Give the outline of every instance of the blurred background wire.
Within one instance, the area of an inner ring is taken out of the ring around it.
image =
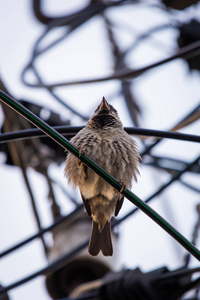
[[[199,47],[200,39],[199,1],[159,1],[152,3],[148,1],[81,1],[71,9],[69,3],[54,4],[50,1],[35,0],[26,5],[26,11],[29,16],[31,24],[38,31],[30,38],[25,57],[21,54],[22,62],[20,71],[22,80],[21,91],[12,85],[12,67],[2,61],[0,88],[20,100],[22,104],[39,116],[52,126],[83,126],[103,96],[117,107],[125,126],[146,129],[174,131],[197,136],[199,132],[200,107],[199,103],[200,95],[198,90],[200,63]],[[20,223],[23,228],[28,220],[34,218],[33,230],[27,229],[24,236],[9,240],[9,225],[2,222],[3,236],[7,242],[1,250],[3,267],[9,270],[7,277],[2,274],[0,280],[5,287],[20,279],[19,275],[10,277],[14,265],[3,257],[10,253],[17,259],[16,249],[20,248],[39,237],[40,245],[36,253],[42,257],[38,267],[34,269],[34,259],[29,256],[26,272],[19,273],[21,278],[41,271],[45,262],[57,267],[50,272],[40,272],[46,275],[46,284],[49,296],[42,289],[37,291],[45,299],[57,299],[66,297],[77,286],[84,282],[104,277],[110,271],[115,272],[118,260],[129,267],[137,267],[153,270],[147,261],[151,259],[155,270],[160,267],[159,250],[161,246],[154,248],[152,243],[145,244],[145,230],[158,245],[163,237],[153,226],[149,233],[150,224],[141,218],[137,217],[131,218],[133,223],[115,228],[134,213],[136,209],[127,205],[119,219],[113,222],[114,234],[116,240],[115,257],[110,261],[100,258],[92,260],[87,255],[87,250],[80,251],[85,246],[90,226],[90,220],[86,218],[82,209],[79,194],[71,189],[63,179],[63,164],[66,155],[60,147],[47,138],[42,137],[18,140],[0,144],[0,158],[3,166],[9,168],[10,172],[16,172],[16,166],[21,172],[20,179],[24,182],[20,187],[20,194],[14,179],[9,182],[10,192],[3,182],[5,171],[0,172],[2,196],[0,201],[2,211],[15,231]],[[142,135],[137,135],[143,158],[143,167],[139,184],[133,188],[147,201],[155,199],[159,196],[159,204],[153,204],[198,247],[199,217],[199,164],[190,165],[200,153],[198,144],[189,145],[185,142],[169,141]],[[2,134],[26,131],[32,133],[32,125],[2,104],[0,115],[0,125]],[[169,255],[169,259],[163,255],[164,264],[174,269],[182,267],[189,269],[196,263],[189,255],[176,246],[171,247],[171,240],[163,243]],[[12,198],[20,209],[16,211],[18,223],[15,228],[16,219],[10,220],[9,215],[13,215],[9,207],[5,205],[7,197]],[[15,19],[8,25],[13,26],[13,32],[9,37],[10,41],[23,40],[23,30],[16,35],[14,29],[20,21]],[[196,291],[184,297],[199,297],[197,283],[188,285],[194,279],[190,275],[187,288]],[[11,43],[8,49],[4,41],[3,47],[8,54],[8,60],[15,59],[15,48]],[[24,286],[19,290],[10,293],[13,299],[25,299]],[[32,212],[27,218],[24,207],[30,201]],[[64,254],[70,258],[55,265]],[[184,193],[189,197],[187,206],[183,200]],[[3,3],[1,11],[3,15],[8,4]],[[143,243],[146,247],[145,253],[139,253]],[[184,67],[180,67],[180,61],[176,57],[182,57]],[[27,200],[26,204],[18,199],[22,196]],[[104,82],[97,83],[97,78],[105,78]],[[13,5],[10,10],[10,14],[17,8]],[[169,61],[173,61],[173,67],[168,67]],[[88,84],[88,78],[93,80],[93,84]],[[23,3],[19,1],[17,11]],[[28,29],[24,25],[24,36]],[[4,27],[5,34],[9,28]],[[180,82],[176,79],[182,75]],[[60,86],[57,83],[68,83]],[[168,68],[167,74],[162,73]],[[122,270],[122,265],[117,268]]]

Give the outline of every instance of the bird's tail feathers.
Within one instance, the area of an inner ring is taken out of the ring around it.
[[[100,251],[101,250],[104,256],[112,256],[113,252],[113,250],[111,238],[111,229],[110,222],[107,221],[103,228],[104,229],[100,232],[98,228],[98,223],[94,221],[92,221],[92,231],[90,240],[88,248],[89,253],[93,256],[97,256]]]

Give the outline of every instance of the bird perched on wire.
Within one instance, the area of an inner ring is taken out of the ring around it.
[[[127,187],[131,188],[133,178],[137,181],[136,175],[139,173],[138,168],[140,157],[136,143],[123,129],[123,125],[119,118],[118,114],[114,107],[108,103],[103,96],[103,99],[87,123],[85,127],[74,136],[71,141],[81,152],[85,154],[119,181],[123,187],[121,191]],[[124,197],[120,192],[118,192],[107,182],[70,153],[67,157],[65,168],[65,175],[68,179],[69,184],[71,181],[75,187],[79,187],[82,199],[86,210],[89,216],[93,218],[92,225],[92,231],[88,249],[89,253],[95,257],[101,249],[104,256],[111,256],[113,253],[110,222],[113,215],[117,216],[122,206]]]

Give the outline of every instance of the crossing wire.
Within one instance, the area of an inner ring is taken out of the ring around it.
[[[128,134],[146,136],[161,138],[161,139],[164,138],[184,141],[200,143],[200,137],[199,135],[195,135],[176,132],[149,129],[130,127],[124,127],[124,129]],[[47,137],[41,130],[34,128],[32,129],[27,129],[11,132],[7,132],[0,135],[0,144],[7,142],[11,142],[12,141],[28,139],[30,138]],[[85,127],[83,126],[54,126],[53,128],[64,135],[67,135],[68,137],[72,137],[82,129]]]

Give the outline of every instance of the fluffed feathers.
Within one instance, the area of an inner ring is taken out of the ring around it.
[[[127,188],[131,188],[133,178],[137,181],[138,168],[140,157],[136,143],[124,130],[116,110],[104,98],[86,125],[76,136],[71,139],[72,143],[119,181],[123,183]],[[117,216],[121,208],[123,201],[123,195],[117,194],[113,187],[108,184],[105,180],[100,177],[92,170],[82,163],[78,165],[78,159],[70,153],[67,157],[65,168],[65,175],[68,179],[69,183],[73,183],[74,187],[79,187],[84,205],[89,216],[93,218],[92,232],[89,247],[89,254],[96,255],[101,251],[106,256],[112,255],[113,252],[112,247],[110,225],[110,221],[113,215]]]

